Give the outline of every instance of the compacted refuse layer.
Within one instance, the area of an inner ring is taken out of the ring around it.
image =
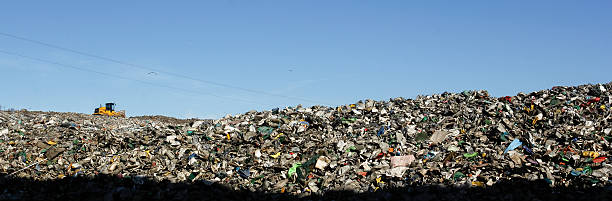
[[[0,111],[0,171],[3,190],[0,199],[30,199],[61,198],[118,200],[133,199],[212,199],[223,195],[228,199],[361,199],[432,199],[438,197],[455,200],[496,196],[509,200],[531,199],[538,196],[571,196],[609,198],[612,168],[610,161],[610,141],[612,137],[612,83],[561,87],[503,97],[492,97],[485,91],[468,91],[419,96],[414,99],[395,98],[387,101],[364,100],[336,107],[317,106],[276,108],[268,111],[251,111],[214,120],[182,120],[159,116],[128,118],[96,116],[86,114],[24,111]]]

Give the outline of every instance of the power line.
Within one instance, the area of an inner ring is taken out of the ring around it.
[[[0,50],[0,53],[19,57],[55,65],[78,70],[86,72],[98,74],[114,78],[132,81],[154,86],[159,87],[182,91],[200,95],[206,95],[216,97],[222,99],[228,99],[240,102],[244,102],[254,104],[264,104],[270,106],[272,106],[266,103],[262,103],[254,101],[241,99],[230,97],[222,96],[210,93],[203,93],[198,91],[181,88],[177,87],[162,85],[156,83],[120,76],[98,71],[80,67],[61,63],[44,59],[29,56],[18,53],[6,51],[4,50]]]
[[[40,45],[73,53],[98,59],[131,67],[142,69],[149,71],[155,71],[177,77],[191,80],[222,87],[234,89],[257,94],[261,94],[269,96],[279,97],[283,98],[303,101],[320,104],[329,105],[318,101],[297,97],[289,96],[278,94],[236,86],[226,84],[197,78],[189,76],[171,72],[161,70],[140,65],[130,63],[107,57],[97,55],[56,45],[47,43],[40,41],[19,36],[11,34],[0,32],[0,36],[1,35],[15,39],[24,41]]]

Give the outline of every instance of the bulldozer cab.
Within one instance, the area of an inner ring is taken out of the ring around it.
[[[115,108],[114,107],[115,104],[113,103],[107,103],[105,104],[106,106],[106,110],[112,112],[113,112]]]

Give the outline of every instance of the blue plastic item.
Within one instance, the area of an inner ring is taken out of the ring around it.
[[[504,154],[511,150],[513,150],[518,147],[522,145],[522,141],[521,143],[519,139],[514,139],[506,149],[505,148]]]

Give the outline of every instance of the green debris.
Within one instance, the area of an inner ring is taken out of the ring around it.
[[[273,128],[265,126],[261,126],[263,127],[256,128],[258,129],[256,130],[263,134],[271,134],[274,130]]]
[[[419,133],[418,133],[415,138],[417,142],[418,141],[424,141],[428,139],[429,137],[429,135],[427,133],[423,132]]]
[[[298,180],[302,181],[303,179],[304,181],[305,175],[302,170],[302,168],[297,168],[296,171],[297,169],[296,173],[297,173]]]
[[[285,136],[280,136],[278,139],[280,143],[284,144],[286,139]]]
[[[305,175],[302,169],[303,169],[303,167],[301,163],[294,163],[292,167],[290,168],[288,172],[288,176],[290,177],[295,174],[297,175],[298,180],[303,180],[305,177]]]
[[[586,174],[591,174],[593,171],[591,167],[589,166],[587,166],[583,168],[583,173]]]
[[[550,105],[554,105],[553,106],[558,104],[559,102],[558,98],[557,100],[556,97],[557,96],[553,97],[553,100],[551,100]]]
[[[261,179],[265,177],[262,175],[260,175],[256,177],[251,179],[250,182],[251,184],[255,184],[256,181]]]
[[[345,124],[353,123],[358,119],[354,118],[346,118],[342,117],[341,120],[342,123]]]
[[[507,141],[506,135],[509,133],[505,132],[500,135],[500,139],[503,141]]]
[[[471,158],[476,156],[479,154],[476,152],[472,153],[465,153],[463,156],[467,158]]]
[[[461,172],[458,171],[454,173],[453,178],[455,180],[465,177],[465,176],[466,175]]]
[[[302,164],[300,163],[294,163],[292,167],[290,168],[288,172],[288,176],[290,177],[297,172],[298,168],[302,166]]]
[[[317,154],[312,157],[306,162],[302,164],[301,168],[304,168],[305,170],[305,174],[308,174],[314,166],[320,155]]]

